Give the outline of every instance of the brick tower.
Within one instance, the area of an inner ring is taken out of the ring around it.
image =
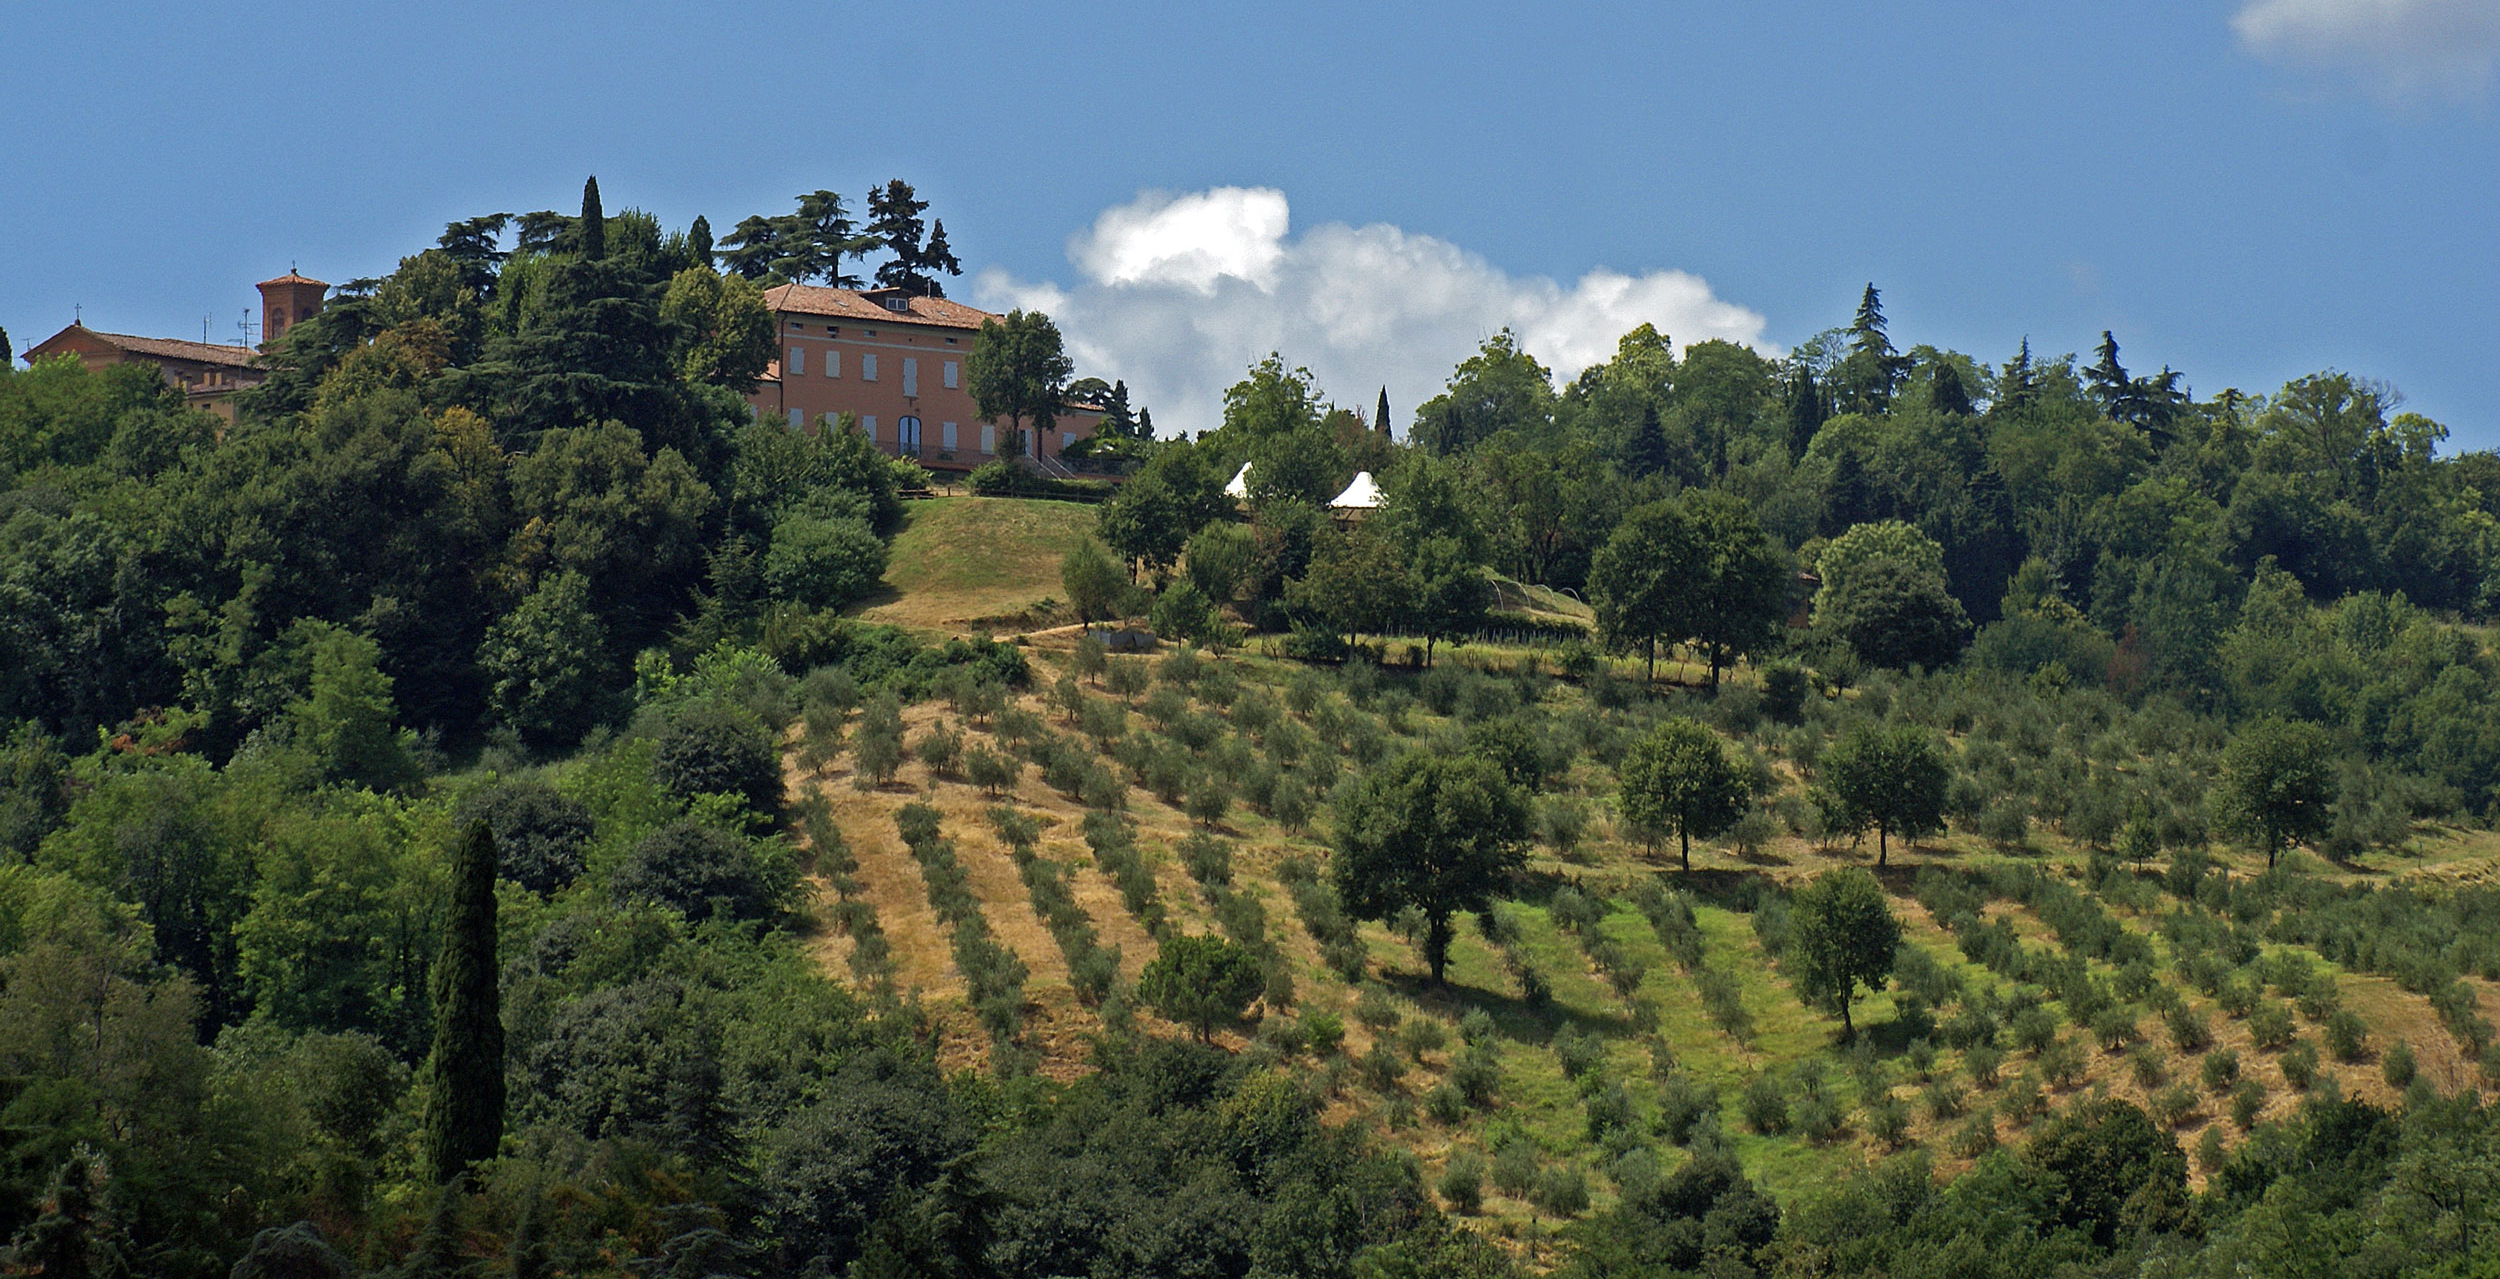
[[[262,282],[257,286],[263,297],[262,343],[264,349],[276,342],[289,327],[310,318],[320,310],[328,287],[326,283],[305,277],[291,269],[286,275]]]

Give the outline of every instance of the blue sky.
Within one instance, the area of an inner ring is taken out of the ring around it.
[[[608,202],[725,226],[820,185],[853,194],[894,175],[916,183],[973,271],[954,292],[982,303],[1052,303],[1088,371],[1129,377],[1166,427],[1210,422],[1219,388],[1272,345],[1342,399],[1367,406],[1380,382],[1406,411],[1482,336],[1507,322],[1566,373],[1639,316],[1682,338],[1733,335],[1776,350],[1846,319],[1866,281],[1882,285],[1897,342],[1933,342],[2000,362],[2026,334],[2043,352],[2084,351],[2113,328],[2132,368],[2183,368],[2195,390],[2262,389],[2330,365],[2389,381],[2468,448],[2500,445],[2482,376],[2500,342],[2499,5],[2490,0],[2206,0],[1856,5],[1765,1],[1612,5],[635,5],[236,6],[205,22],[181,5],[27,6],[0,37],[0,320],[21,349],[84,311],[100,329],[230,340],[254,283],[291,265],[331,281],[384,272],[458,216],[574,204],[583,174],[597,173]]]

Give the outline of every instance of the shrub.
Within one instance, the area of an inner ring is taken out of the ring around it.
[[[2198,1096],[2194,1089],[2185,1083],[2180,1083],[2163,1090],[2148,1099],[2147,1110],[2156,1123],[2164,1129],[2176,1129],[2193,1117],[2197,1110]]]
[[[2290,1009],[2281,1003],[2267,1001],[2255,1010],[2248,1019],[2249,1032],[2256,1047],[2266,1052],[2279,1052],[2290,1044],[2296,1032],[2296,1026]]]
[[[2359,1015],[2348,1009],[2338,1008],[2326,1019],[2323,1032],[2328,1050],[2336,1059],[2346,1062],[2360,1061],[2366,1054],[2368,1049],[2367,1027]]]
[[[1409,1054],[1420,1062],[1426,1054],[1441,1051],[1447,1044],[1446,1032],[1439,1022],[1428,1017],[1419,1016],[1408,1020],[1400,1029],[1399,1041]]]
[[[1304,1013],[1300,1020],[1306,1038],[1314,1055],[1326,1059],[1338,1052],[1343,1043],[1345,1028],[1341,1018],[1321,1010]]]
[[[940,721],[932,724],[915,745],[915,755],[937,776],[953,776],[963,754],[964,742],[963,733]]]
[[[2233,1124],[2244,1132],[2254,1127],[2267,1102],[2267,1092],[2263,1084],[2253,1079],[2244,1079],[2231,1089],[2229,1111]]]
[[[2055,1015],[2044,1007],[2035,1005],[2018,1011],[2011,1020],[2011,1033],[2016,1046],[2038,1057],[2058,1041],[2058,1024]]]
[[[1700,1084],[1681,1071],[1674,1071],[1661,1079],[1656,1098],[1658,1111],[1655,1128],[1658,1135],[1678,1145],[1689,1144],[1697,1130],[1714,1123],[1718,1108],[1717,1095],[1706,1085]]]
[[[1975,1159],[1996,1148],[1998,1144],[1993,1109],[1983,1104],[1972,1112],[1967,1121],[1956,1131],[1950,1145],[1951,1153],[1964,1158]]]
[[[793,516],[782,519],[774,528],[760,570],[765,589],[774,598],[818,610],[836,608],[864,594],[878,583],[886,567],[886,547],[865,522],[855,519]]]
[[[2240,1078],[2241,1068],[2237,1053],[2229,1049],[2218,1049],[2206,1054],[2199,1065],[2199,1079],[2206,1090],[2218,1094],[2226,1091]]]
[[[2163,1055],[2150,1044],[2139,1044],[2127,1054],[2131,1073],[2139,1086],[2149,1090],[2162,1084],[2167,1078],[2167,1068]]]
[[[1597,1069],[1604,1062],[1605,1042],[1599,1035],[1581,1033],[1574,1027],[1567,1026],[1555,1036],[1551,1045],[1565,1074],[1572,1079],[1581,1079]]]
[[[2210,1174],[2219,1171],[2228,1160],[2228,1152],[2219,1126],[2208,1126],[2200,1136],[2197,1148],[2197,1164]]]
[[[1504,1193],[1513,1197],[1524,1197],[1536,1183],[1541,1161],[1535,1143],[1523,1136],[1513,1138],[1499,1147],[1495,1154],[1491,1171],[1492,1183]]]
[[[2136,1016],[2131,1010],[2119,1007],[2112,1007],[2104,1010],[2093,1019],[2092,1030],[2095,1038],[2108,1053],[2118,1053],[2139,1036],[2140,1029]]]
[[[2164,1018],[2173,1043],[2181,1054],[2190,1054],[2202,1051],[2211,1045],[2213,1037],[2209,1023],[2203,1014],[2182,1003],[2175,1006]]]
[[[2040,1056],[2040,1067],[2044,1076],[2056,1087],[2063,1089],[2073,1086],[2084,1075],[2084,1063],[2081,1047],[2072,1040],[2061,1040]]]
[[[2287,1084],[2296,1091],[2308,1091],[2317,1078],[2318,1056],[2314,1046],[2304,1040],[2292,1044],[2278,1059],[2278,1064]]]
[[[1379,1040],[1361,1059],[1359,1065],[1365,1081],[1376,1090],[1386,1093],[1394,1090],[1409,1068],[1405,1059],[1387,1039]]]
[[[462,806],[461,825],[471,820],[485,820],[494,837],[500,874],[543,896],[558,892],[580,875],[584,866],[584,848],[593,830],[590,810],[542,781],[525,779],[502,782]]]
[[[1590,1195],[1585,1175],[1576,1167],[1556,1166],[1544,1169],[1536,1177],[1532,1197],[1536,1207],[1546,1214],[1557,1217],[1573,1217],[1589,1209]]]
[[[1776,1073],[1766,1071],[1755,1076],[1746,1086],[1741,1103],[1746,1122],[1757,1132],[1766,1135],[1776,1135],[1786,1132],[1789,1126],[1791,1099],[1787,1085]]]
[[[2340,986],[2331,972],[2321,970],[2312,974],[2305,989],[2301,991],[2297,1001],[2302,1016],[2313,1022],[2322,1022],[2340,1008]]]
[[[1960,1085],[1950,1080],[1939,1078],[1922,1091],[1921,1099],[1933,1119],[1941,1121],[1962,1115],[1966,1107],[1966,1095]]]
[[[1450,1211],[1463,1215],[1474,1215],[1481,1210],[1485,1173],[1485,1163],[1481,1156],[1471,1150],[1461,1149],[1452,1154],[1437,1182],[1438,1192]]]
[[[2037,1077],[2027,1072],[2008,1084],[2000,1100],[1999,1111],[2016,1127],[2026,1126],[2046,1111],[2046,1100]]]
[[[1966,1050],[1964,1057],[1964,1065],[1973,1082],[1982,1088],[1992,1088],[1997,1084],[2004,1053],[1991,1042],[1981,1042]]]
[[[1826,1145],[1840,1137],[1845,1132],[1845,1119],[1839,1107],[1829,1098],[1816,1092],[1801,1099],[1794,1109],[1793,1126],[1798,1133],[1814,1144]]]
[[[2391,1088],[2404,1089],[2413,1082],[2417,1073],[2417,1064],[2414,1052],[2407,1041],[2400,1039],[2388,1048],[2382,1056],[2381,1063],[2382,1077]]]
[[[742,836],[687,817],[664,825],[636,844],[611,879],[611,891],[619,901],[649,900],[676,910],[692,922],[714,918],[757,921],[776,914],[794,887],[785,869],[766,865]]]
[[[1499,1066],[1495,1050],[1489,1042],[1475,1042],[1466,1046],[1452,1061],[1447,1082],[1456,1088],[1468,1105],[1487,1106],[1494,1100],[1499,1082]]]
[[[1387,988],[1367,982],[1361,989],[1354,1010],[1355,1020],[1377,1033],[1387,1031],[1398,1025],[1404,1017]]]
[[[1910,1124],[1909,1108],[1897,1098],[1886,1094],[1876,1097],[1869,1105],[1867,1111],[1867,1132],[1889,1148],[1898,1149],[1906,1142]]]
[[[711,698],[689,700],[673,710],[656,737],[652,767],[653,779],[665,790],[682,798],[709,793],[724,793],[739,797],[758,813],[771,815],[779,812],[783,796],[781,761],[764,725],[742,711]]]

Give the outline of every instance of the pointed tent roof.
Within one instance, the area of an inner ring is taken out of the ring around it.
[[[1376,509],[1382,505],[1382,493],[1369,471],[1359,471],[1346,488],[1328,503],[1329,509]]]
[[[1251,463],[1244,461],[1235,475],[1225,486],[1223,490],[1225,495],[1233,498],[1246,500],[1249,496],[1247,486],[1247,477],[1251,468]]]

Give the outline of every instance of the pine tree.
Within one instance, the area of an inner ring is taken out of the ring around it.
[[[1383,438],[1393,438],[1393,420],[1389,402],[1384,385],[1380,390],[1375,413],[1374,428]]]
[[[1644,405],[1641,419],[1625,451],[1625,469],[1635,478],[1664,474],[1672,461],[1657,406],[1653,402]]]
[[[1848,409],[1873,414],[1885,412],[1911,362],[1896,351],[1888,337],[1878,289],[1871,281],[1867,286],[1850,329],[1853,354],[1843,363],[1849,381]]]
[[[1137,434],[1136,423],[1124,380],[1116,380],[1106,399],[1103,433],[1112,438],[1134,438]]]
[[[453,858],[451,898],[446,915],[442,948],[431,978],[435,1036],[425,1068],[428,1085],[423,1126],[428,1170],[438,1184],[465,1179],[472,1164],[495,1155],[505,1127],[504,1038],[499,1005],[495,882],[499,856],[489,827],[480,820],[467,829]]]
[[[961,276],[962,264],[952,252],[941,219],[933,223],[928,241],[921,251],[919,265],[926,281],[927,295],[933,297],[944,297],[943,286],[936,278],[935,273],[941,271],[948,275]]]
[[[583,193],[579,229],[581,256],[587,260],[597,260],[605,258],[606,248],[604,218],[598,186],[594,175],[587,179]]]
[[[2037,398],[2037,380],[2028,339],[2026,335],[2017,354],[2000,376],[1990,413],[2017,411],[2027,407]]]
[[[0,1269],[8,1273],[41,1275],[49,1279],[110,1279],[123,1273],[123,1236],[105,1209],[111,1171],[103,1158],[81,1142],[55,1171],[50,1185],[37,1203],[38,1213],[8,1248],[0,1249]]]
[[[921,215],[928,209],[928,202],[917,198],[913,187],[898,178],[870,191],[867,202],[870,220],[866,229],[893,257],[878,267],[874,278],[880,287],[901,288],[920,293],[929,282],[921,267],[924,224]]]
[[[1155,435],[1150,409],[1142,407],[1137,410],[1137,438],[1149,440],[1153,439]]]
[[[722,242],[720,260],[727,269],[751,280],[763,280],[771,274],[772,264],[784,255],[781,245],[781,228],[776,221],[752,214],[734,226],[732,232]]]
[[[713,269],[715,265],[713,237],[707,219],[699,214],[693,221],[688,231],[688,248],[693,261],[707,270]]]
[[[2129,421],[2132,382],[2119,360],[2119,347],[2110,331],[2105,330],[2097,354],[2096,362],[2085,370],[2085,377],[2095,397],[2099,400],[2106,415],[2117,421]]]

